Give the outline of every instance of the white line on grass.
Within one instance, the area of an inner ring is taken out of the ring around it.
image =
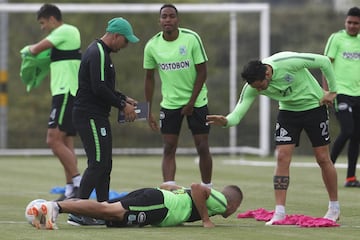
[[[0,221],[0,224],[26,224],[24,223],[29,224],[28,222],[24,221]]]
[[[223,163],[226,165],[234,165],[251,166],[255,166],[272,167],[276,166],[276,162],[274,161],[259,161],[240,159],[230,159],[228,160],[223,160]],[[318,167],[318,164],[315,162],[291,162],[291,167]],[[335,166],[337,168],[347,168],[347,163],[336,163]],[[360,168],[360,166],[357,166],[357,168]]]

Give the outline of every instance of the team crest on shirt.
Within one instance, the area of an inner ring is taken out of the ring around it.
[[[180,45],[179,50],[180,55],[186,55],[187,51],[186,53],[186,46],[181,46]]]
[[[295,79],[294,78],[292,75],[288,74],[287,73],[284,77],[284,80],[287,82],[291,82]]]

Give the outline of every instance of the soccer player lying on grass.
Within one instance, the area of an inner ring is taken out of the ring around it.
[[[221,215],[226,218],[235,212],[241,204],[243,197],[242,191],[238,186],[232,185],[227,186],[220,192],[209,188],[200,184],[193,183],[190,188],[184,188],[179,186],[163,184],[158,188],[144,188],[133,191],[123,197],[118,198],[105,202],[97,202],[93,200],[73,200],[58,202],[46,202],[33,208],[35,218],[32,224],[39,229],[57,229],[56,223],[56,219],[59,213],[70,213],[105,220],[107,227],[125,227],[150,225],[157,226],[175,226],[187,222],[202,220],[203,227],[214,227],[214,223],[210,220],[210,216]]]

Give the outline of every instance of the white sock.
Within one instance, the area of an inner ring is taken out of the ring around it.
[[[210,182],[211,183],[205,183],[201,182],[201,185],[204,186],[209,187],[207,188],[212,188],[213,186],[214,185]]]
[[[166,181],[164,182],[163,183],[163,184],[172,185],[176,185],[176,182],[174,181]]]
[[[340,209],[339,201],[329,201],[329,203],[328,207],[334,209]]]
[[[73,184],[66,184],[65,189],[65,193],[63,194],[67,197],[71,195],[73,191],[73,186],[74,188]]]
[[[81,175],[78,175],[72,178],[74,188],[75,187],[79,187],[80,185],[81,179]]]
[[[57,203],[56,202],[52,202],[54,209],[58,214],[60,209]]]
[[[275,213],[276,213],[280,214],[285,215],[285,206],[283,205],[276,205],[275,209]]]

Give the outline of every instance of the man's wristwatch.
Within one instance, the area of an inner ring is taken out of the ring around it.
[[[126,102],[127,101],[121,100],[120,105],[120,110],[123,110],[126,106]]]

